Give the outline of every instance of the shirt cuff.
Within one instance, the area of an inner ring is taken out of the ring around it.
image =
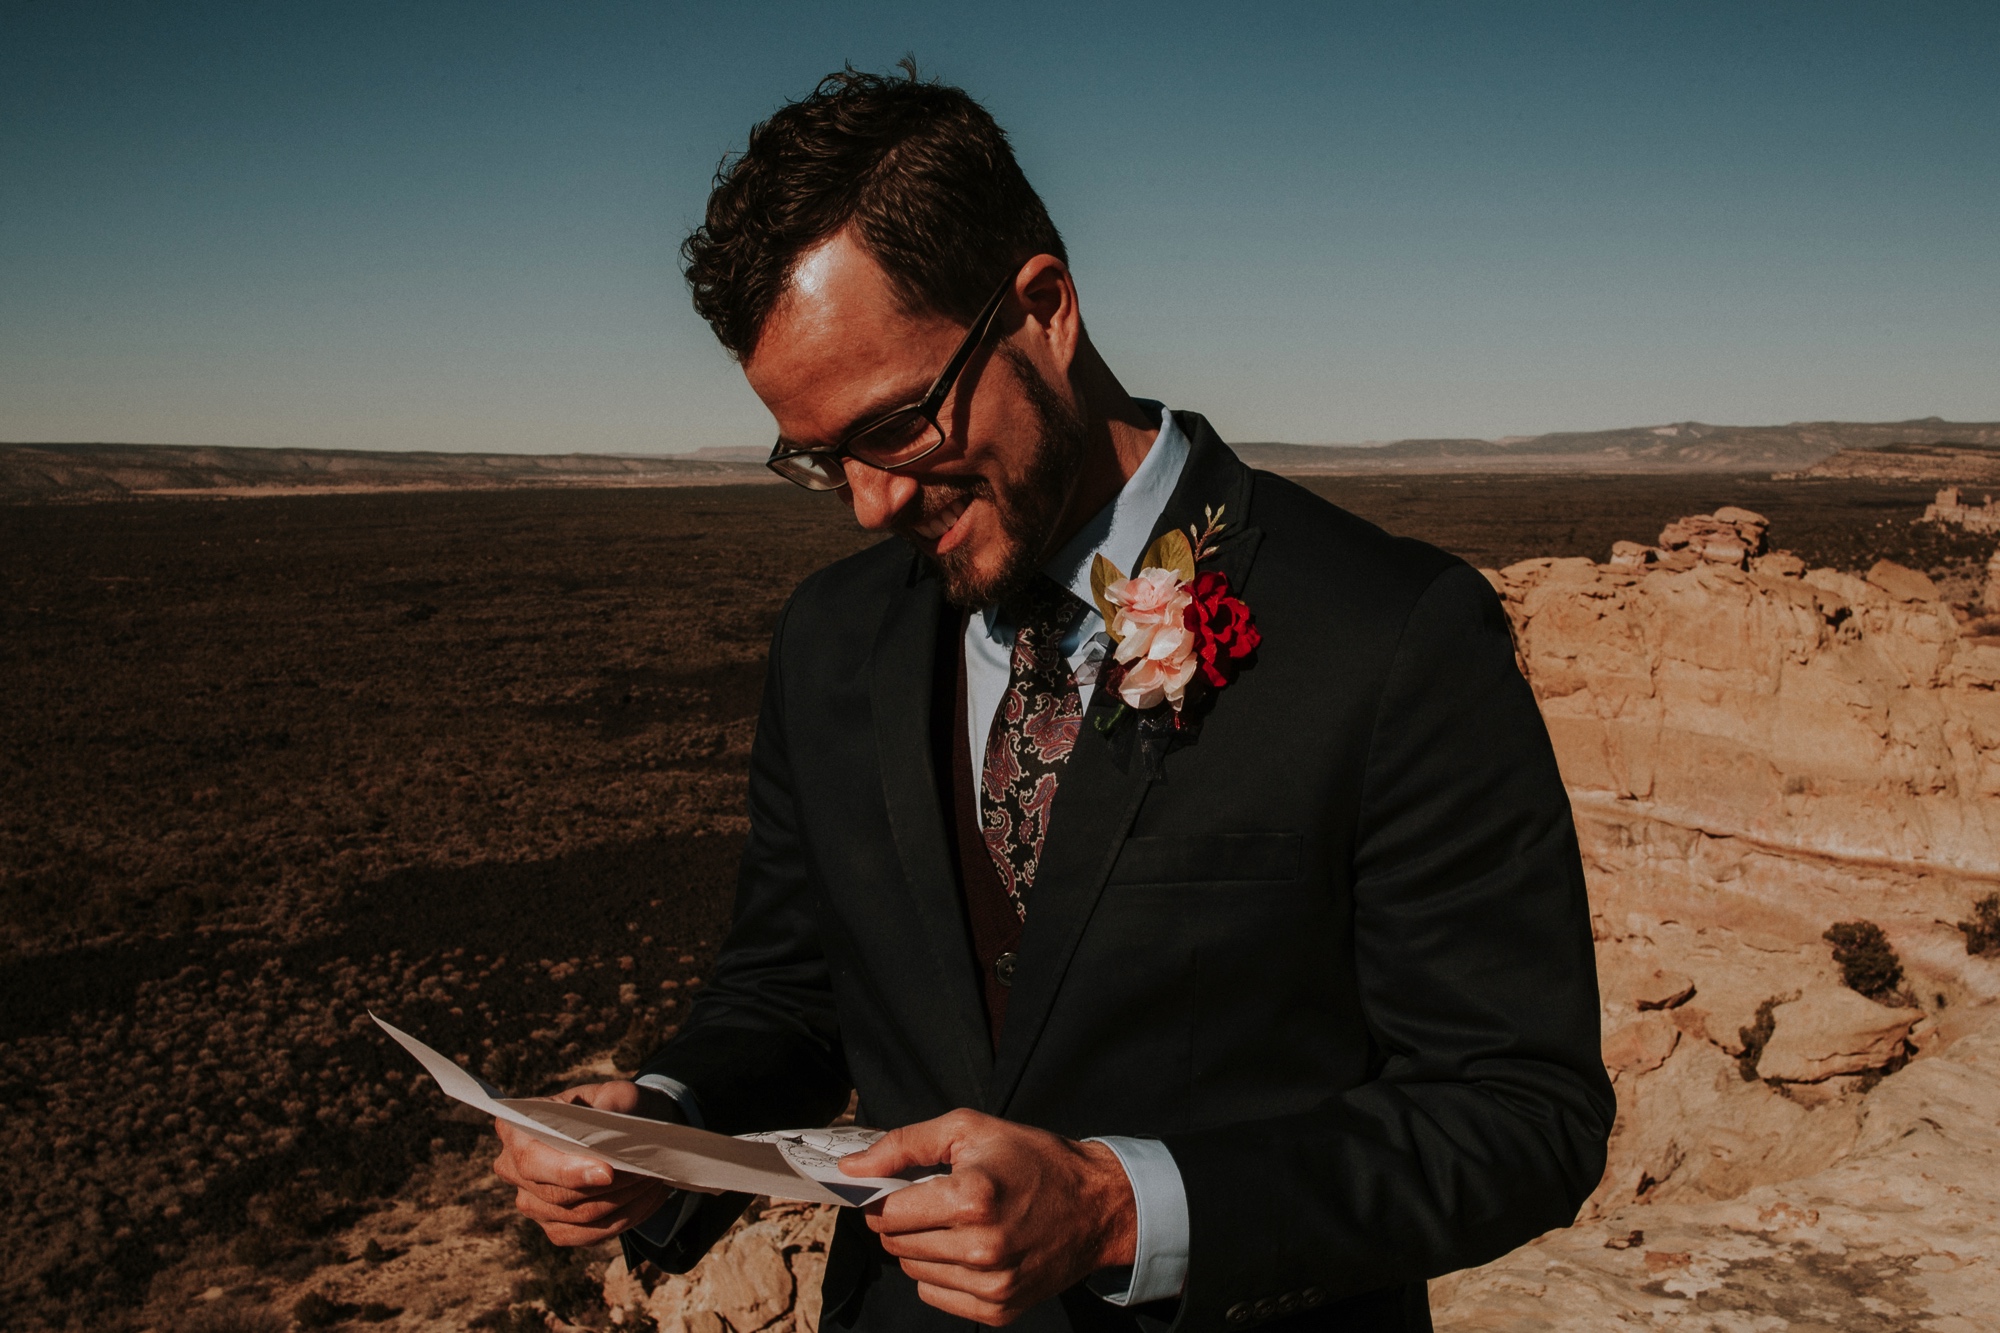
[[[1159,1140],[1102,1136],[1085,1141],[1103,1143],[1117,1156],[1133,1188],[1137,1219],[1134,1264],[1129,1268],[1104,1269],[1085,1284],[1098,1296],[1113,1305],[1130,1306],[1179,1296],[1185,1286],[1189,1260],[1189,1217],[1183,1178],[1169,1150]]]
[[[678,1105],[687,1123],[694,1128],[705,1129],[705,1124],[696,1097],[690,1088],[680,1081],[661,1074],[648,1074],[634,1080],[638,1086],[650,1088],[664,1093],[673,1098]]]
[[[676,1190],[655,1214],[631,1228],[637,1235],[656,1248],[664,1248],[693,1216],[703,1196],[694,1192]],[[634,1080],[637,1085],[665,1093],[675,1101],[688,1124],[696,1128],[705,1128],[696,1098],[686,1084],[665,1075],[649,1074]]]

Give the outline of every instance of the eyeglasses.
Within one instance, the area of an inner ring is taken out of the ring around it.
[[[1003,300],[1014,284],[1014,275],[1010,274],[990,296],[948,363],[920,401],[865,422],[832,447],[812,449],[796,447],[780,437],[767,461],[767,467],[791,482],[813,491],[835,491],[848,485],[841,459],[850,458],[881,470],[893,470],[913,464],[939,448],[946,439],[937,414],[992,324]]]

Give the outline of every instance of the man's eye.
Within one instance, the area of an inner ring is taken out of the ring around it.
[[[936,432],[930,421],[919,413],[911,412],[892,417],[868,429],[851,441],[849,451],[869,461],[894,461],[897,457],[930,447]]]

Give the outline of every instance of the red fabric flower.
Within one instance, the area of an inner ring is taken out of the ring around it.
[[[1183,626],[1195,636],[1195,653],[1200,671],[1212,687],[1221,688],[1231,682],[1239,662],[1258,647],[1262,639],[1247,605],[1230,595],[1227,575],[1214,571],[1200,573],[1187,587],[1192,599],[1183,616]]]

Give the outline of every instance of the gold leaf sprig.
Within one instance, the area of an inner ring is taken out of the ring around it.
[[[1193,538],[1193,559],[1198,562],[1214,554],[1213,542],[1228,525],[1221,520],[1226,505],[1214,507],[1204,506],[1205,528],[1197,537],[1195,527],[1191,524],[1188,531]]]

